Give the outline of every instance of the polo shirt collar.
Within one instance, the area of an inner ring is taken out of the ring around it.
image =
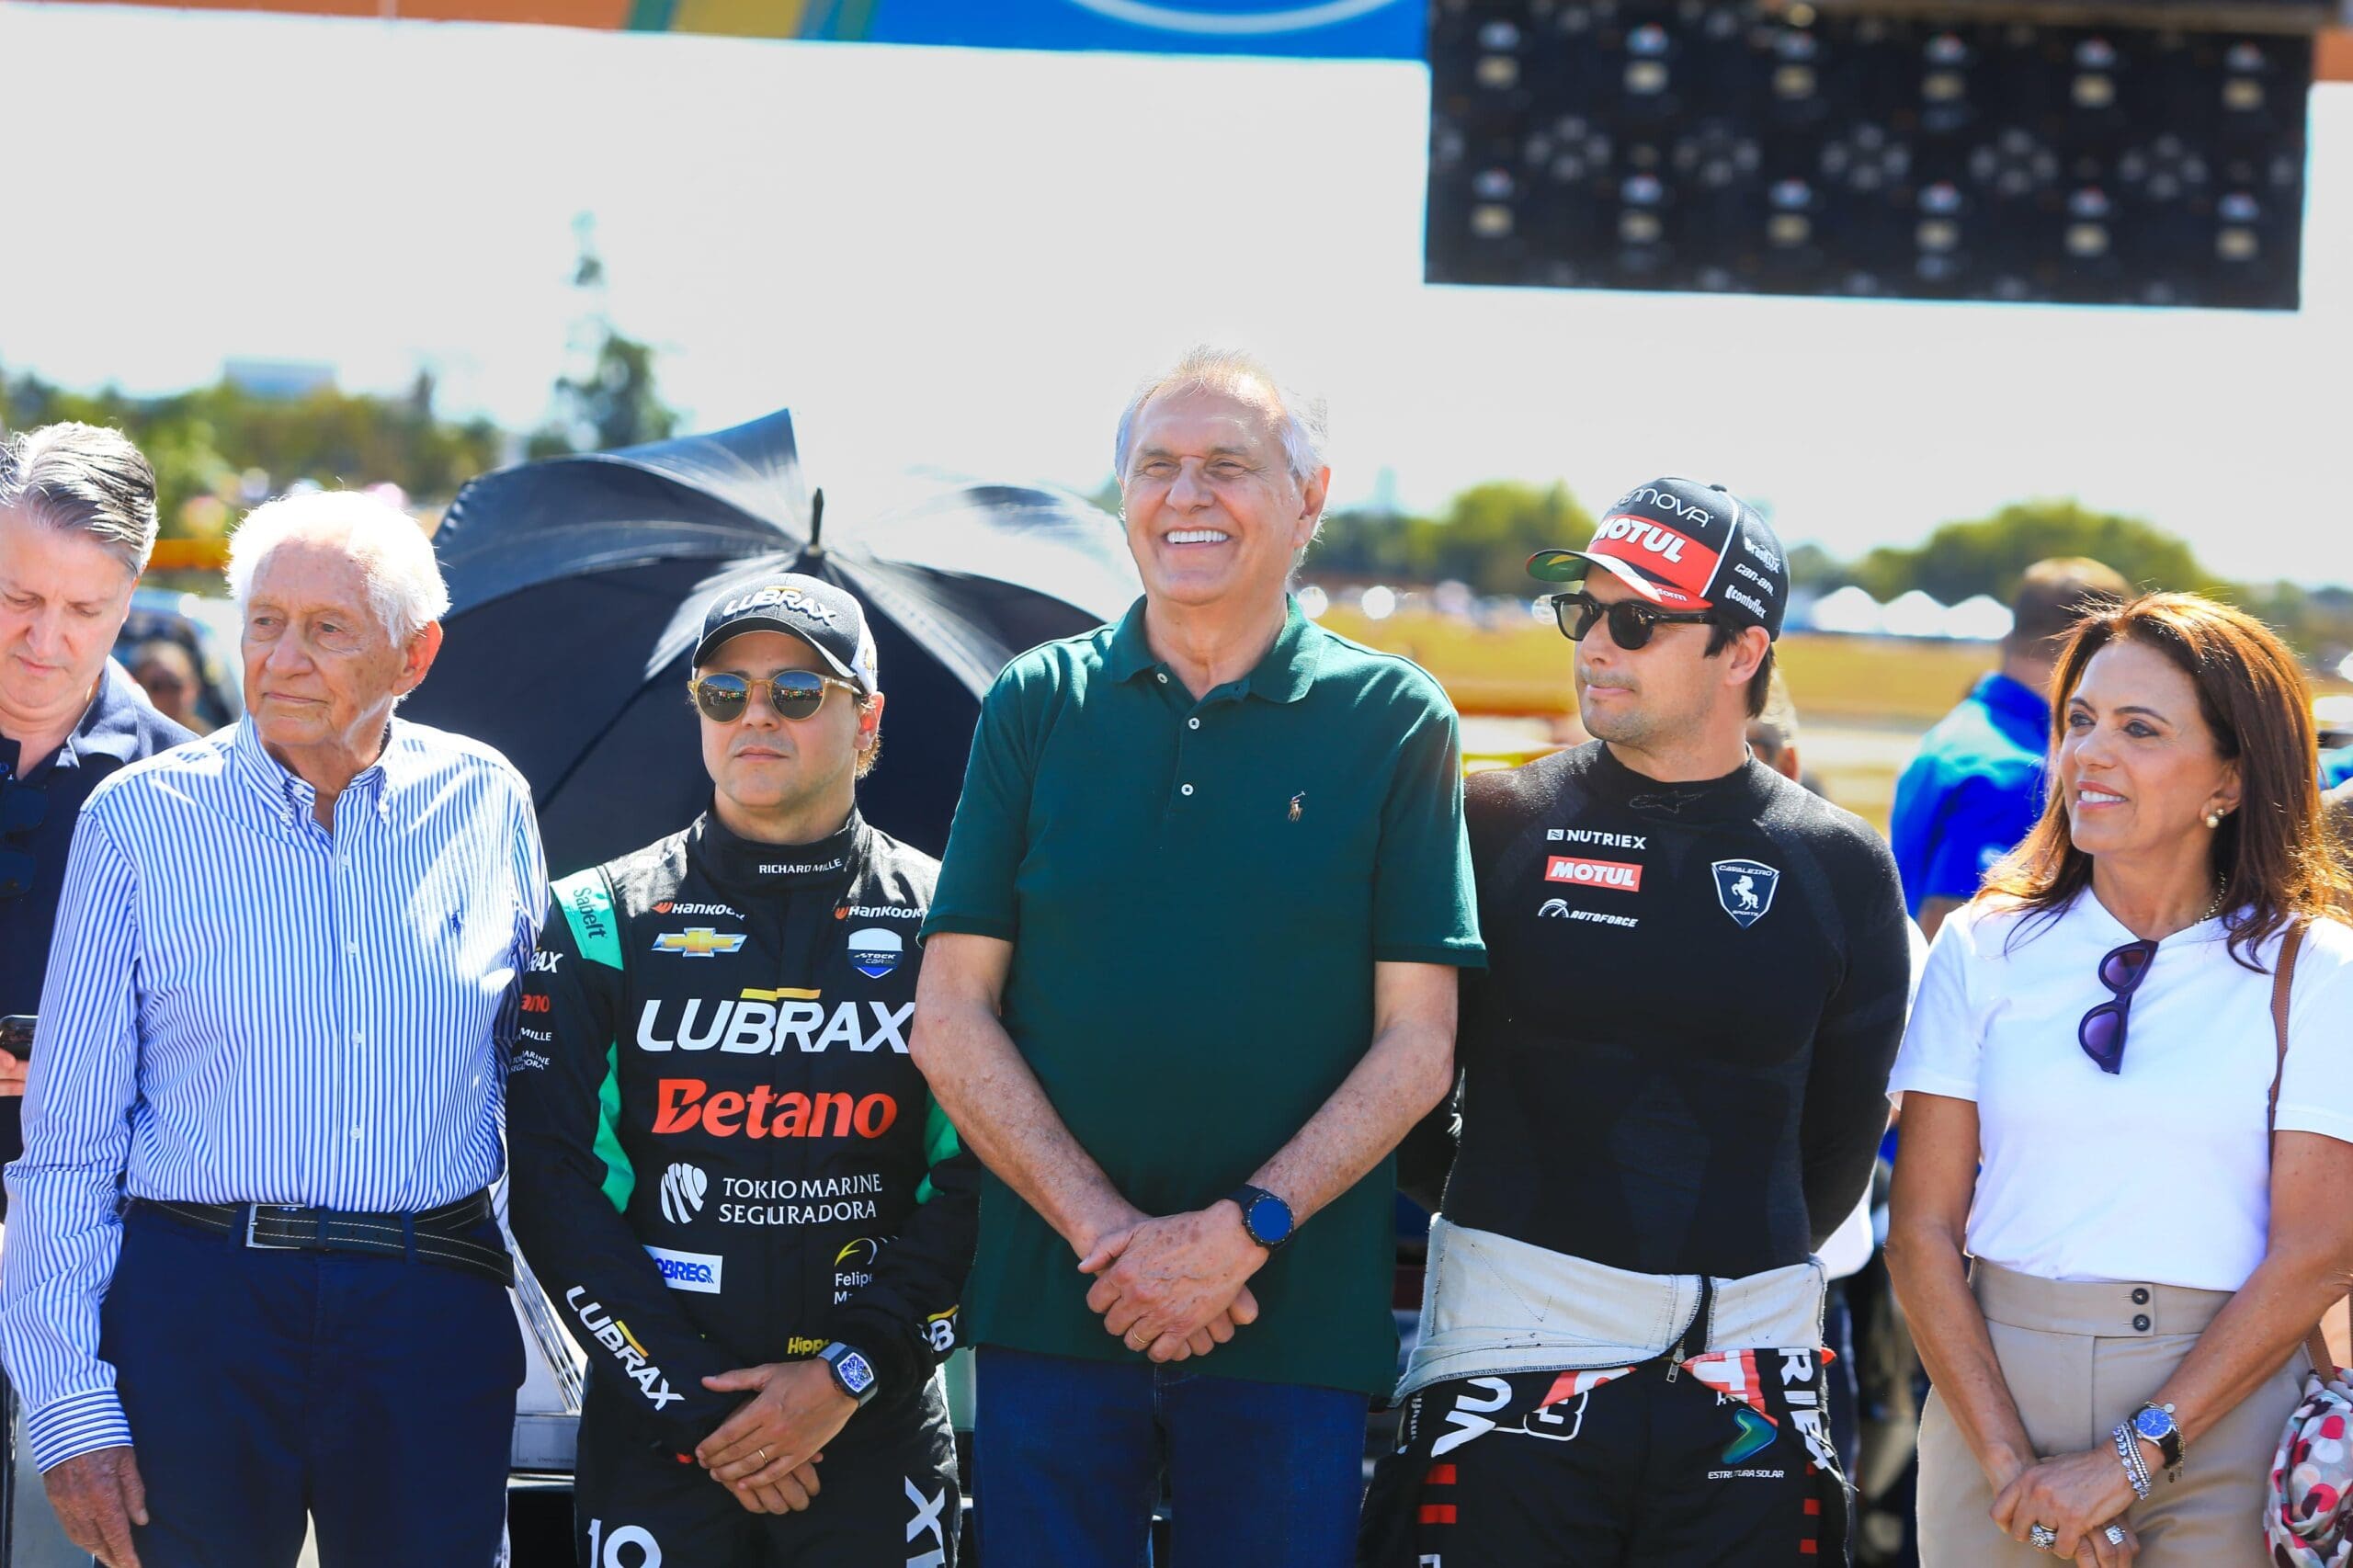
[[[1286,595],[1285,624],[1260,661],[1240,683],[1243,694],[1285,704],[1300,700],[1311,689],[1323,651],[1324,633],[1303,612],[1295,597]],[[1145,628],[1146,599],[1139,597],[1115,628],[1106,656],[1105,670],[1114,681],[1124,682],[1163,666],[1151,651]]]

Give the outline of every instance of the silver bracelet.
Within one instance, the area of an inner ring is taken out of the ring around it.
[[[2140,1450],[2138,1437],[2129,1424],[2119,1424],[2111,1435],[2121,1463],[2137,1498],[2144,1501],[2150,1496],[2152,1479],[2144,1459]]]

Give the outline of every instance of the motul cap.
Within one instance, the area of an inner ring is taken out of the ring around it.
[[[1549,550],[1535,553],[1527,564],[1530,575],[1550,582],[1580,582],[1595,565],[1603,568],[1649,601],[1674,610],[1714,609],[1731,625],[1761,625],[1773,639],[1780,633],[1790,585],[1781,543],[1757,510],[1723,487],[1670,476],[1634,488],[1610,506],[1586,551]]]

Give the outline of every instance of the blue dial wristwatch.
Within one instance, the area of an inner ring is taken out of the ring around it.
[[[837,1387],[862,1407],[874,1397],[878,1387],[877,1377],[865,1357],[855,1349],[839,1342],[833,1342],[819,1352],[819,1358],[827,1364]]]
[[[1253,1242],[1271,1252],[1279,1249],[1290,1239],[1294,1227],[1294,1217],[1289,1205],[1281,1198],[1261,1187],[1245,1185],[1228,1196],[1240,1209],[1245,1232]]]
[[[2165,1468],[2169,1471],[2179,1470],[2184,1459],[2184,1443],[2175,1418],[2175,1406],[2152,1403],[2143,1405],[2131,1419],[2135,1435],[2158,1447]]]

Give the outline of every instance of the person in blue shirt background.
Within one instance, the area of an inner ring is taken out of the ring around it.
[[[2054,558],[2028,567],[2012,599],[2013,629],[2004,642],[2002,666],[1982,677],[1962,702],[1930,730],[1897,784],[1889,833],[1909,912],[1931,938],[1945,916],[1976,893],[1984,870],[2022,839],[2040,815],[2052,720],[2046,694],[2061,643],[2089,599],[2130,597],[2131,585],[2112,568],[2088,558]]]

